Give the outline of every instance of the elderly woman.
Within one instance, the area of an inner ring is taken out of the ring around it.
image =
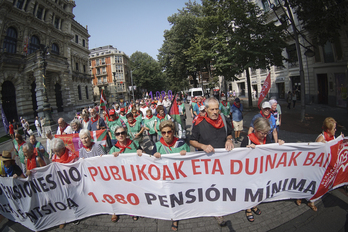
[[[14,159],[12,159],[12,156],[10,151],[3,151],[2,154],[2,156],[0,156],[0,160],[2,161],[3,165],[3,169],[1,175],[1,176],[6,177],[11,177],[16,178],[18,177],[25,178],[25,177],[20,167],[17,165],[16,164]]]
[[[16,134],[15,137],[14,141],[13,139],[14,148],[11,150],[15,150],[17,154],[16,154],[19,158],[19,159],[23,172],[25,172],[26,165],[25,164],[25,159],[22,148],[22,145],[26,143],[25,142],[20,134]]]
[[[70,124],[71,127],[73,131],[72,133],[74,134],[78,134],[82,128],[82,125],[80,121],[81,120],[75,119],[71,121]]]
[[[51,148],[54,153],[54,154],[52,157],[52,162],[65,163],[73,163],[77,161],[79,157],[78,155],[66,148],[63,140],[59,138],[54,138],[51,143],[52,147]]]
[[[258,117],[254,122],[254,131],[250,134],[244,138],[241,144],[241,147],[245,147],[254,148],[258,145],[262,145],[266,144],[271,143],[271,140],[269,136],[267,136],[270,130],[270,124],[268,120],[262,117]],[[245,211],[245,212],[247,219],[249,222],[253,222],[254,218],[253,213],[257,214],[255,215],[260,215],[261,213],[260,208],[259,210],[256,206],[254,207]],[[283,140],[278,139],[278,143],[281,145],[285,143],[284,142]]]
[[[33,146],[39,156],[43,159],[46,164],[49,164],[50,162],[49,155],[45,150],[44,146],[40,143],[42,142],[37,141],[35,135],[31,135],[30,138],[30,142]]]
[[[170,120],[165,120],[160,123],[159,127],[160,133],[161,131],[162,136],[159,142],[156,143],[154,148],[153,150],[153,154],[156,158],[160,158],[162,154],[163,155],[173,153],[180,153],[180,155],[186,155],[186,152],[190,152],[190,148],[188,144],[183,139],[179,139],[174,136],[175,128],[174,124],[175,123]],[[174,231],[178,231],[178,221],[172,221],[171,229]]]
[[[159,128],[160,123],[163,121],[171,119],[171,117],[167,114],[166,116],[165,111],[163,105],[159,105],[156,110],[157,112],[157,116],[155,124],[155,130],[159,137],[159,140],[162,136]]]
[[[103,148],[100,144],[95,144],[95,143],[90,140],[92,140],[91,136],[90,131],[86,129],[82,129],[79,134],[79,137],[83,145],[83,146],[79,151],[79,158],[86,158],[103,155],[107,153],[105,151]]]
[[[110,149],[109,154],[111,154],[115,156],[113,157],[117,157],[122,153],[137,153],[138,156],[142,156],[142,151],[138,144],[127,138],[127,133],[126,128],[125,128],[121,126],[117,126],[115,129],[115,135],[117,139],[117,143]],[[119,218],[118,219],[118,215],[113,214],[111,220],[113,222],[117,222]],[[138,216],[132,216],[134,221],[138,220]]]
[[[134,118],[132,113],[128,113],[126,117],[127,119],[126,125],[127,125],[128,134],[133,141],[139,145],[142,141],[143,139],[143,132],[145,129],[143,126],[142,120],[139,116],[137,119]]]
[[[43,158],[38,151],[39,150],[36,150],[32,144],[33,143],[25,143],[23,146],[23,151],[24,155],[26,158],[26,176],[29,176],[31,172],[31,170],[35,168],[40,167],[46,166],[46,163]]]
[[[90,118],[89,120],[89,115],[87,113],[83,113],[85,114],[82,114],[82,118],[83,120],[81,122],[81,128],[83,129],[87,129],[89,122]]]

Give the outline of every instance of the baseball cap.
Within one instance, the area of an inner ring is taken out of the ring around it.
[[[262,105],[262,109],[268,108],[272,108],[271,107],[270,103],[266,101],[266,103],[265,101]]]
[[[120,111],[125,111],[125,108],[121,108]]]
[[[114,109],[110,109],[112,110],[109,110],[109,115],[114,115],[115,114],[115,110]]]
[[[239,103],[237,102],[240,102],[240,100],[241,99],[237,98],[236,97],[235,102]]]
[[[205,106],[203,105],[199,107],[199,111],[201,111],[205,110]]]

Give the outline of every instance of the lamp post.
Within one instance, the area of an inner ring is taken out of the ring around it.
[[[42,52],[43,66],[43,76],[42,74],[43,80],[43,87],[44,85],[43,93],[44,99],[43,108],[43,112],[46,120],[45,125],[45,126],[49,126],[52,125],[53,121],[51,113],[51,107],[48,100],[47,86],[46,73],[47,61],[45,60],[49,57],[46,57],[49,55],[48,48],[50,47],[43,45],[45,44],[41,44],[40,46],[41,54]]]
[[[116,72],[113,72],[114,79],[115,91],[115,103],[117,100],[117,85]]]
[[[134,88],[133,84],[132,71],[130,71],[131,73],[131,80],[132,90],[132,94],[133,102],[135,102],[134,97]]]

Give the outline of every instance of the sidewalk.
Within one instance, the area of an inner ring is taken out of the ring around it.
[[[261,216],[255,216],[255,222],[252,223],[248,222],[243,211],[225,216],[228,226],[222,228],[217,225],[216,220],[212,217],[201,217],[179,221],[179,231],[187,232],[216,231],[255,231],[259,232],[266,231],[280,232],[287,231],[320,231],[338,231],[342,232],[348,230],[348,198],[346,193],[341,189],[336,189],[326,195],[315,203],[318,208],[318,212],[314,212],[304,203],[300,206],[296,205],[294,200],[286,200],[268,203],[263,203],[258,206],[262,211]],[[337,136],[341,130],[346,131],[348,127],[347,111],[344,109],[314,104],[306,106],[306,112],[308,119],[302,124],[298,123],[299,119],[300,107],[299,105],[290,110],[286,109],[286,103],[281,101],[283,113],[282,125],[280,132],[280,138],[288,142],[307,142],[314,141],[317,136],[321,131],[322,119],[328,116],[333,116],[341,127],[337,129]],[[57,232],[70,231],[82,232],[97,231],[160,231],[172,231],[170,226],[172,222],[148,218],[141,218],[137,221],[133,221],[131,217],[126,215],[122,215],[117,223],[112,223],[110,215],[99,215],[82,219],[79,225],[67,224],[64,229],[58,229],[57,226],[45,231],[53,231]],[[4,219],[0,224],[0,231],[15,231],[22,232],[31,231],[18,224]],[[256,108],[245,108],[244,113],[244,135],[245,137],[251,118],[260,111]],[[188,105],[186,104],[188,130],[191,130],[191,118],[188,112]],[[11,147],[11,141],[0,145],[1,149],[5,150]],[[39,139],[45,146],[46,144],[45,139]],[[242,103],[247,104],[244,98]],[[239,147],[238,143],[235,147]]]

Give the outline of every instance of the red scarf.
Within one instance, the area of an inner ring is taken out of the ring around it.
[[[86,121],[84,118],[84,122],[87,123],[88,123],[90,119],[88,118]]]
[[[163,145],[167,147],[171,150],[171,146],[172,148],[178,140],[178,138],[177,137],[173,137],[173,141],[169,144],[168,144],[165,142],[163,137],[161,137],[160,141]]]
[[[163,120],[165,118],[165,114],[163,117],[158,114],[157,113],[157,118],[161,120]]]
[[[239,103],[239,107],[236,103],[235,101],[233,104],[235,107],[240,108],[241,105]]]
[[[330,135],[326,132],[322,133],[324,134],[325,141],[330,141],[334,139],[334,136]]]
[[[263,115],[261,116],[267,119],[269,119],[271,115],[270,113],[267,117],[264,116],[262,110],[260,110],[260,114]]]
[[[87,148],[90,152],[92,148],[92,146],[96,143],[92,142],[91,142],[90,146],[87,147],[83,145],[83,149],[84,147],[87,151]]]
[[[227,106],[227,102],[224,103],[223,100],[221,103],[226,107]]]
[[[25,142],[24,140],[21,144],[18,144],[18,151],[19,151],[22,145],[26,143]]]
[[[147,107],[145,104],[144,106],[140,107],[144,109],[144,108],[148,108]]]
[[[147,118],[150,119],[154,116],[152,115],[150,116],[146,115]]]
[[[214,128],[219,129],[223,127],[224,127],[223,119],[222,118],[220,114],[218,117],[218,119],[214,120],[210,119],[206,113],[205,116],[200,116],[199,114],[196,120],[196,124],[194,125],[197,125],[205,119],[208,123],[212,125]]]
[[[118,117],[117,115],[115,119],[110,118],[112,117],[108,118],[109,123],[110,122],[111,122],[115,121],[119,119],[119,115]]]
[[[132,126],[136,123],[136,119],[134,118],[133,117],[133,122],[131,124],[128,120],[129,125],[133,125]]]
[[[56,155],[54,155],[54,159],[53,157],[52,162],[65,163],[71,163],[76,159],[78,158],[78,155],[71,151],[67,148],[65,148],[65,152],[64,153],[60,158]]]
[[[252,133],[248,135],[248,136],[252,143],[256,144],[257,145],[261,145],[261,144],[259,140],[256,136],[255,133]],[[265,137],[263,141],[263,144],[266,144],[266,138],[268,137]]]
[[[92,124],[96,122],[97,120],[98,122],[99,116],[97,113],[96,118],[95,120],[92,116],[91,119],[90,119],[92,123]]]
[[[155,104],[153,107],[151,104],[151,109],[156,109],[156,108]]]
[[[59,127],[60,131],[61,136],[62,135],[64,131],[64,130],[70,125],[66,123],[66,126],[63,128]]]
[[[126,144],[125,146],[120,144],[120,143],[118,140],[117,143],[116,142],[115,147],[121,148],[120,153],[123,153],[126,148],[131,149],[131,148],[130,146],[133,141],[127,138],[126,140]]]
[[[199,103],[197,101],[196,105],[197,103],[198,107],[203,106],[203,102]]]
[[[36,161],[37,153],[36,149],[35,148],[32,156],[30,159],[27,159],[27,170],[31,170],[37,167]]]

